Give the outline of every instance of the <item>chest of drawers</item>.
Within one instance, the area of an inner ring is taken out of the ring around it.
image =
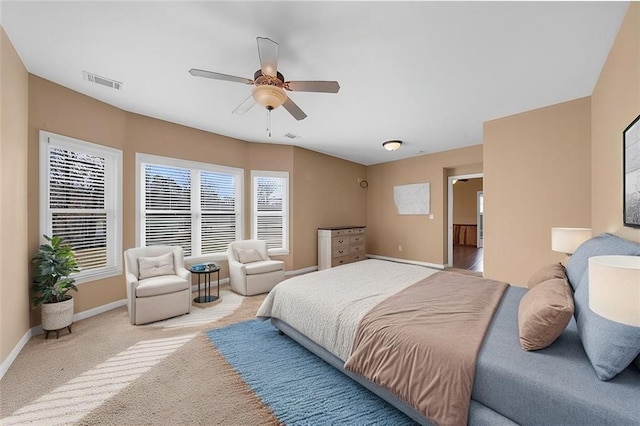
[[[318,228],[318,269],[322,270],[348,263],[359,261],[365,259],[365,226],[346,226],[344,227],[336,227]]]

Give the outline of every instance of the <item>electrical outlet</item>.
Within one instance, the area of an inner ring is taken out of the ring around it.
[[[403,251],[403,246],[401,245],[398,246],[398,251]]]

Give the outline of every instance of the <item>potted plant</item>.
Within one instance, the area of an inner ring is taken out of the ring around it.
[[[37,255],[32,260],[37,267],[37,271],[32,288],[34,293],[33,302],[35,306],[42,305],[41,316],[42,326],[46,333],[45,339],[50,331],[56,331],[56,336],[59,329],[67,328],[71,333],[71,325],[73,321],[73,313],[74,309],[72,296],[67,293],[71,290],[77,291],[74,279],[68,276],[73,273],[79,271],[74,253],[69,245],[64,243],[61,237],[43,235],[47,243],[40,245]]]

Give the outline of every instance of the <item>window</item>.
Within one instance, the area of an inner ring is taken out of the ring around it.
[[[142,154],[137,154],[138,210],[140,219],[137,234],[137,246],[160,245],[177,245],[183,247],[186,257],[196,258],[204,257],[220,260],[226,257],[227,244],[242,238],[242,193],[243,170],[241,169]]]
[[[80,271],[73,277],[80,283],[121,274],[122,232],[122,202],[121,198],[122,178],[122,151],[42,131],[40,135],[40,234],[60,236],[74,249]]]
[[[289,176],[287,172],[252,171],[252,238],[266,240],[270,254],[289,254],[288,230],[288,184]]]

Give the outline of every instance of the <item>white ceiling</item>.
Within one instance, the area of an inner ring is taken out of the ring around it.
[[[590,95],[628,6],[628,2],[271,2],[106,2],[1,2],[0,21],[29,72],[125,110],[248,141],[296,145],[367,165],[482,143],[483,121]],[[289,80],[337,80],[341,87],[339,94],[289,92],[292,98],[309,116],[299,123],[281,107],[272,112],[272,138],[266,136],[267,111],[257,106],[242,116],[231,113],[250,93],[252,86],[193,77],[187,73],[191,67],[250,78],[259,67],[256,36],[268,37],[279,43],[279,71]],[[82,70],[123,82],[123,89],[118,91],[84,81]],[[386,152],[380,144],[392,138],[405,141],[400,151]],[[284,137],[286,132],[301,136],[293,141]]]

